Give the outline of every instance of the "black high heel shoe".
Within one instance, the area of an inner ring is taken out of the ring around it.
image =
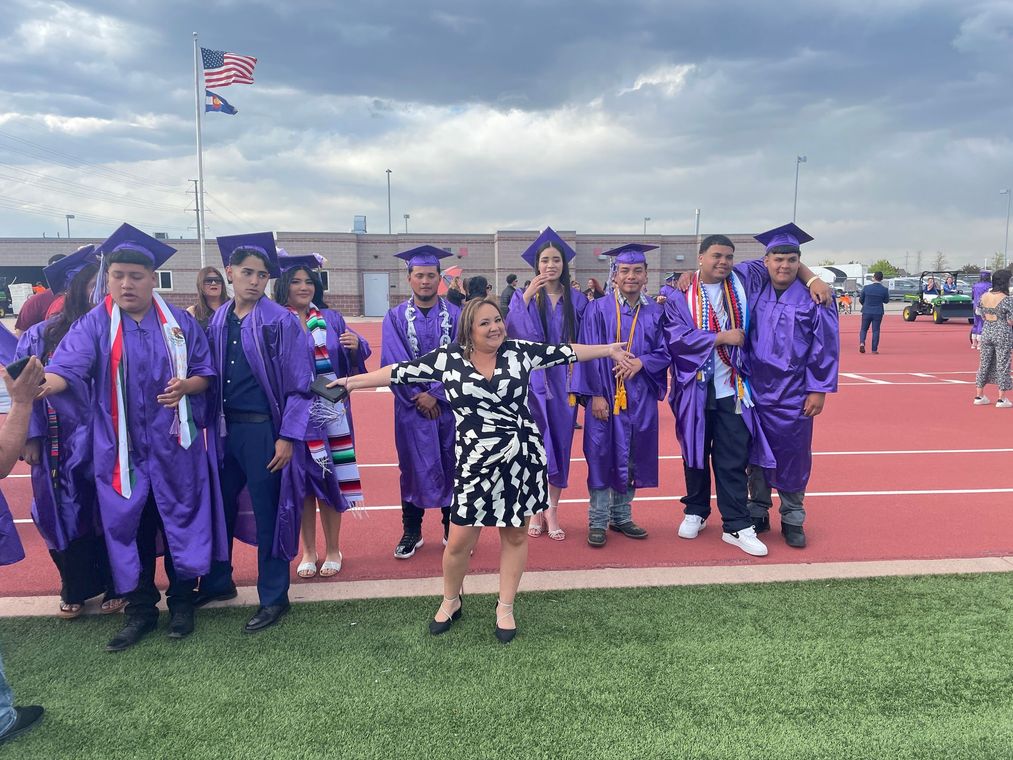
[[[501,643],[506,644],[511,642],[515,637],[517,633],[517,628],[507,629],[499,627],[499,621],[508,616],[512,616],[513,604],[507,604],[497,600],[496,607],[501,606],[509,608],[510,612],[497,616],[497,623],[494,630],[495,636]]]
[[[434,618],[429,621],[429,630],[432,635],[440,635],[450,630],[453,622],[461,618],[463,609],[463,597],[460,593],[458,596],[449,599],[445,598],[441,604],[440,609],[441,611],[444,603],[460,600],[461,604],[455,612],[445,621],[438,621]]]

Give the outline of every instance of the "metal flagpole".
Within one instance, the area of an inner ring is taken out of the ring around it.
[[[204,218],[204,185],[202,135],[202,115],[204,98],[201,91],[200,74],[202,70],[198,40],[198,35],[195,31],[193,35],[194,53],[195,106],[197,151],[198,173],[198,180],[199,186],[195,196],[198,214],[198,234],[201,269],[206,266]]]

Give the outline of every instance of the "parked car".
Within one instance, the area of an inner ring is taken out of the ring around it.
[[[899,277],[887,281],[887,287],[889,292],[890,300],[903,300],[905,296],[920,293],[919,278]]]

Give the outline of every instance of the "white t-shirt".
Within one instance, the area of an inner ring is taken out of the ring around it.
[[[713,382],[716,398],[723,398],[735,395],[735,390],[731,382],[731,370],[718,356],[715,348],[713,359],[715,367]],[[729,317],[725,309],[723,291],[723,283],[717,283],[711,284],[701,283],[706,292],[707,299],[714,310],[719,325],[722,330],[729,328]]]

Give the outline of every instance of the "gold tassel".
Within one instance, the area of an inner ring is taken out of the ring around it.
[[[627,410],[627,398],[624,381],[617,384],[617,389],[613,409],[613,415],[618,415],[623,410]]]
[[[570,407],[575,407],[576,405],[576,397],[574,393],[569,393],[568,396],[568,403]]]

